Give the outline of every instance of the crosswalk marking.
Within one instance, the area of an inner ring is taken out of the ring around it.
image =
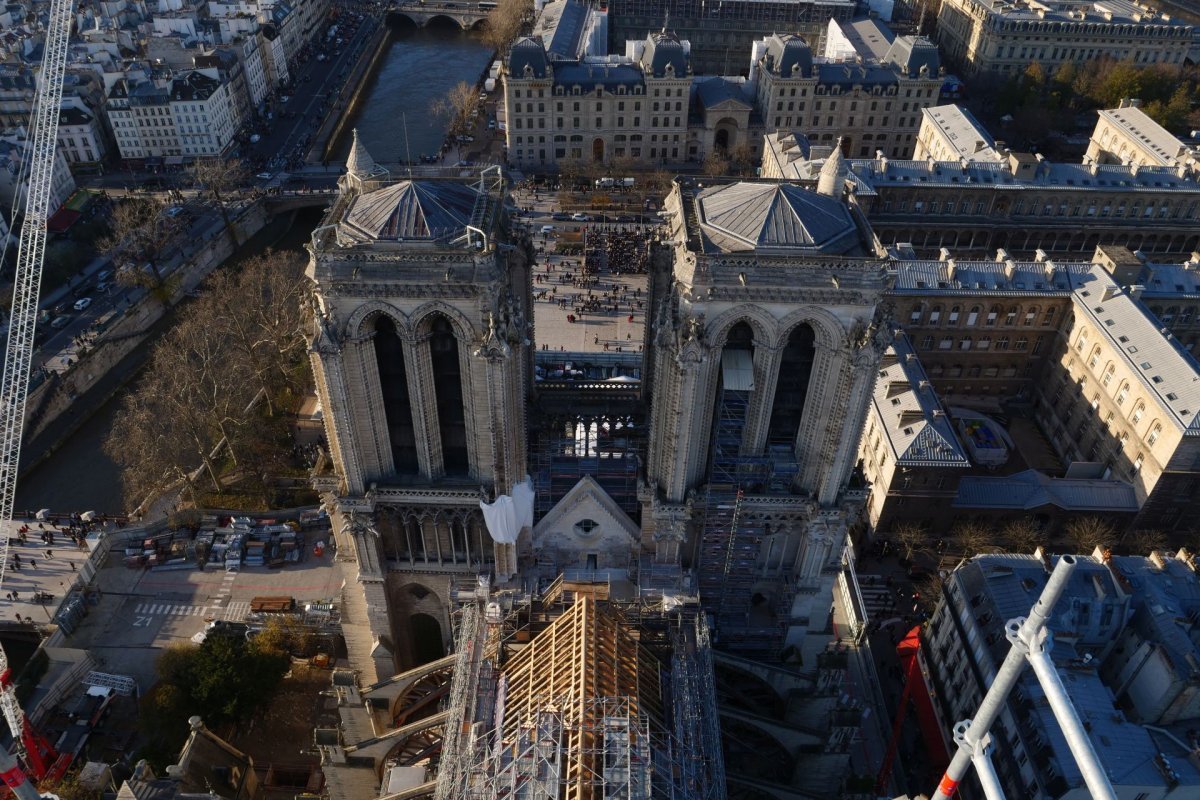
[[[894,603],[895,597],[895,590],[886,584],[886,579],[880,575],[858,575],[859,586],[869,619],[885,619],[889,616],[895,616],[898,612]]]
[[[160,615],[165,616],[204,616],[210,607],[191,604],[147,603],[143,603],[136,606],[135,613],[148,616]]]
[[[227,621],[243,621],[250,612],[250,602],[233,602],[225,609],[223,618]]]

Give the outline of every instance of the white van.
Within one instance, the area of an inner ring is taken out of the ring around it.
[[[543,225],[540,230],[540,233],[544,236],[552,234],[554,231],[554,225]]]

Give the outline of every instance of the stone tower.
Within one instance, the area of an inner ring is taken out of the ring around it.
[[[862,493],[848,488],[865,411],[879,358],[890,336],[890,326],[876,308],[885,283],[876,241],[854,211],[840,199],[789,184],[738,182],[700,188],[687,183],[677,185],[668,201],[675,252],[671,289],[656,299],[655,351],[650,445],[646,472],[651,496],[648,511],[660,559],[680,558],[697,573],[702,602],[715,616],[720,643],[751,654],[775,658],[789,646],[801,649],[806,631],[825,628],[833,581],[850,523],[862,505]]]
[[[481,515],[480,500],[509,495],[526,474],[525,405],[529,375],[528,273],[524,248],[507,244],[501,212],[505,186],[497,168],[470,179],[389,180],[356,138],[340,196],[312,238],[308,271],[316,310],[311,357],[324,419],[331,462],[317,481],[334,513],[335,532],[345,552],[353,548],[366,600],[381,676],[392,675],[393,659],[405,666],[431,653],[413,653],[436,632],[443,644],[449,640],[446,575],[474,576],[496,567],[502,579],[513,571],[513,545],[494,542]]]

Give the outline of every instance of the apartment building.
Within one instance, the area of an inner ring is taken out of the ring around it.
[[[1141,166],[1180,167],[1195,172],[1200,170],[1200,154],[1164,128],[1142,111],[1138,100],[1123,100],[1118,108],[1100,110],[1084,159],[1085,163],[1111,163]]]
[[[16,128],[0,135],[0,206],[7,210],[15,206],[23,209],[28,193],[28,167],[23,164],[28,146],[28,136],[25,128]],[[51,179],[50,212],[56,211],[75,191],[77,186],[61,149],[56,149],[55,161]]]
[[[192,70],[168,79],[139,80],[125,77],[114,83],[109,95],[107,107],[118,149],[123,159],[142,162],[152,159],[172,159],[164,163],[183,163],[194,158],[219,156],[227,151],[236,132],[229,85],[204,71]]]
[[[1072,2],[1068,0],[945,0],[940,5],[937,20],[939,43],[948,59],[967,76],[982,75],[1004,78],[1019,75],[1035,60],[1050,74],[1066,63],[1075,64],[1105,58],[1142,64],[1182,65],[1192,44],[1192,25],[1176,21],[1145,4],[1128,0],[1106,0],[1094,2]]]
[[[1119,797],[1147,800],[1187,796],[1200,792],[1200,774],[1181,738],[1142,724],[1161,718],[1155,707],[1190,708],[1196,647],[1188,632],[1198,611],[1196,574],[1190,557],[1111,557],[1098,553],[1079,557],[1065,590],[1046,622],[1054,645],[1049,655],[1091,742]],[[1039,555],[978,555],[952,572],[920,645],[921,678],[940,722],[941,740],[925,741],[927,752],[945,754],[955,751],[950,729],[958,722],[972,717],[1010,647],[1003,628],[1009,620],[1027,615],[1047,582],[1051,562]],[[990,730],[994,749],[992,759],[1005,796],[1038,800],[1085,800],[1090,796],[1040,684],[1027,667]],[[971,774],[965,785],[978,791],[976,778]],[[1160,657],[1147,660],[1147,651],[1159,651]],[[1137,675],[1138,663],[1151,667]]]
[[[94,166],[103,161],[108,151],[107,139],[100,121],[96,115],[81,107],[82,103],[69,105],[64,101],[60,114],[57,136],[58,148],[69,165],[76,169]]]

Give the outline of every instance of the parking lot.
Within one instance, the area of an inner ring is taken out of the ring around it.
[[[280,569],[253,567],[230,573],[216,568],[160,571],[125,568],[120,551],[112,554],[95,579],[103,595],[76,632],[68,638],[67,646],[90,650],[107,671],[134,677],[143,691],[155,682],[154,664],[160,650],[173,644],[188,642],[210,622],[219,620],[242,621],[250,613],[250,601],[257,596],[291,596],[300,604],[309,601],[332,599],[340,602],[342,575],[328,552],[319,558],[309,554],[307,561]]]

